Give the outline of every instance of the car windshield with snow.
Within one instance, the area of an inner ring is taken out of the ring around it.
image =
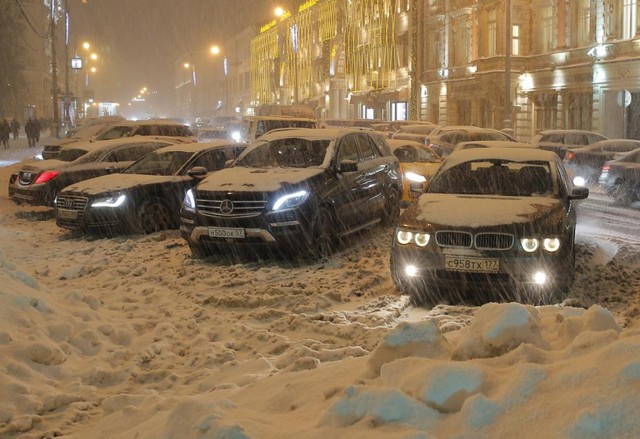
[[[393,238],[391,261],[392,276],[398,288],[418,304],[458,301],[468,296],[486,302],[499,297],[541,303],[562,297],[572,285],[574,276],[574,242],[576,219],[574,201],[588,197],[588,188],[577,188],[572,185],[560,160],[555,153],[533,149],[482,148],[457,151],[446,158],[424,194],[403,213]]]
[[[259,248],[284,249],[318,257],[327,256],[341,238],[380,222],[389,225],[397,220],[402,190],[398,160],[391,152],[385,139],[378,133],[356,129],[293,129],[269,133],[242,154],[234,166],[208,177],[187,193],[182,210],[181,233],[197,257],[230,248]]]
[[[236,158],[245,147],[230,141],[215,141],[217,142],[181,144],[159,149],[143,157],[119,174],[106,175],[71,185],[60,192],[54,204],[56,221],[59,227],[72,230],[99,231],[110,233],[151,233],[159,230],[178,227],[180,206],[187,190],[193,186],[209,172],[216,171],[224,167],[227,162]]]

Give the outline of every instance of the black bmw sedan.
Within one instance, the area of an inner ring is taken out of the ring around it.
[[[88,231],[101,231],[109,234],[120,233],[150,233],[165,229],[178,227],[180,206],[186,192],[208,173],[222,169],[228,161],[235,159],[245,147],[230,141],[221,140],[216,142],[179,144],[159,149],[138,160],[121,173],[102,176],[74,184],[59,192],[54,205],[57,226],[66,229]]]
[[[403,214],[393,237],[390,266],[392,276],[399,290],[409,295],[415,304],[433,304],[459,301],[470,297],[481,302],[501,299],[530,301],[540,303],[561,298],[571,287],[574,277],[576,211],[574,201],[588,197],[588,189],[573,186],[558,156],[554,152],[532,149],[485,148],[456,151],[447,157],[423,194]]]
[[[152,136],[139,136],[134,138],[115,139],[97,144],[86,144],[78,150],[71,148],[61,152],[59,159],[52,159],[25,164],[21,169],[10,177],[8,189],[10,198],[18,203],[26,203],[34,205],[52,206],[57,193],[65,187],[74,183],[104,175],[121,171],[146,154],[160,148],[183,142],[178,139],[165,138]]]

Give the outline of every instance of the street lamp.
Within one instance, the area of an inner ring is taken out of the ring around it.
[[[224,107],[228,116],[232,111],[229,100],[229,65],[227,56],[225,55],[223,58],[223,69],[224,77],[225,99],[223,107]],[[220,46],[214,45],[210,49],[210,53],[215,56],[219,55],[221,52]]]

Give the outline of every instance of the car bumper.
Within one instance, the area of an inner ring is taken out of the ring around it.
[[[79,196],[71,196],[62,194],[58,197],[55,209],[55,214],[56,224],[60,227],[69,230],[96,231],[114,231],[123,232],[131,229],[131,219],[129,214],[130,210],[126,204],[115,208],[109,207],[93,208],[90,206],[91,200],[85,197]]]
[[[53,206],[54,195],[52,189],[47,186],[34,186],[26,188],[13,185],[9,185],[8,192],[9,197],[16,202],[25,203],[33,205],[49,206]]]

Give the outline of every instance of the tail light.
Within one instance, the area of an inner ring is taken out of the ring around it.
[[[45,171],[38,176],[35,181],[34,184],[41,184],[49,181],[56,177],[60,172],[61,171]]]
[[[565,159],[568,161],[572,160],[575,156],[575,153],[568,151],[566,154]]]
[[[604,165],[603,167],[602,165],[601,171],[603,172],[607,172],[611,169],[610,166],[606,165]]]

